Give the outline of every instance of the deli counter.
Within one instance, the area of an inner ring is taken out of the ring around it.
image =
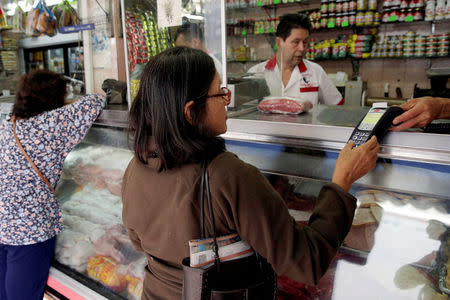
[[[280,275],[278,281],[279,299],[448,299],[450,283],[447,271],[449,267],[450,242],[450,136],[415,132],[391,132],[384,139],[376,168],[353,185],[351,192],[358,200],[358,206],[351,230],[327,272],[317,286],[309,286]],[[50,273],[48,286],[68,298],[103,299],[138,299],[141,292],[145,257],[133,249],[121,221],[121,207],[120,190],[123,172],[133,155],[126,134],[126,113],[104,111],[83,142],[74,149],[66,159],[62,178],[56,191],[63,213],[65,231],[57,237],[55,260]],[[284,199],[294,219],[300,224],[306,224],[321,186],[331,179],[336,159],[358,121],[367,109],[320,106],[306,114],[295,116],[263,114],[254,110],[239,114],[227,121],[228,131],[223,135],[229,151],[236,153],[241,159],[258,167]],[[108,121],[111,112],[114,116],[114,124]]]

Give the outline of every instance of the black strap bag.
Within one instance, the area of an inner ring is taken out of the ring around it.
[[[219,256],[219,250],[214,221],[214,216],[209,185],[209,181],[207,167],[207,162],[202,165],[201,190],[201,225],[202,239],[205,239],[204,200],[204,195],[206,192],[209,207],[213,236],[213,241],[214,263],[210,266],[206,268],[200,268],[190,267],[190,257],[185,257],[182,262],[184,276],[183,285],[183,300],[271,300],[277,300],[277,277],[270,264],[262,257],[255,252],[249,256],[227,261],[220,261]]]

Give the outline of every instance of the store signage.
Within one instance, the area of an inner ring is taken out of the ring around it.
[[[85,24],[72,26],[68,26],[60,27],[59,30],[60,33],[69,33],[82,31],[89,30],[93,30],[95,29],[95,25],[92,23],[88,23],[90,24]]]

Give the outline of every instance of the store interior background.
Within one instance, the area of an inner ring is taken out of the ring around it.
[[[101,84],[106,78],[113,78],[122,81],[126,81],[124,46],[120,6],[120,0],[82,0],[74,2],[82,23],[95,23],[95,30],[79,32],[79,39],[84,49],[84,59],[86,92],[102,93]],[[400,87],[404,99],[412,97],[415,83],[419,88],[430,88],[430,83],[425,71],[430,68],[437,68],[450,67],[450,60],[448,56],[429,58],[379,58],[363,59],[356,61],[359,66],[356,70],[363,81],[367,83],[366,88],[367,97],[384,97],[387,83],[389,97],[396,97],[396,89]],[[245,44],[252,48],[254,61],[229,61],[227,65],[227,72],[231,74],[242,73],[258,62],[270,58],[273,52],[273,44],[274,38],[266,35],[233,36],[227,35],[227,48],[238,47]],[[276,8],[266,9],[259,7],[244,9],[228,9],[226,19],[243,19],[267,17],[278,17],[285,13],[318,9],[321,1],[311,0],[288,6],[280,6]],[[448,22],[423,22],[383,24],[378,28],[379,36],[394,35],[402,35],[409,31],[425,35],[433,33],[440,34],[448,32]],[[324,68],[327,73],[347,72],[349,79],[355,78],[354,60],[348,58],[340,60],[324,60],[316,61]],[[327,39],[335,39],[339,34],[349,35],[353,33],[352,29],[337,28],[333,30],[314,30],[311,35],[316,41]],[[23,67],[11,74],[0,74],[0,89],[9,89],[13,92],[15,85]],[[4,29],[1,33],[3,37],[13,36],[17,38],[24,34]],[[193,6],[206,4],[204,0],[189,0],[182,3],[191,2]],[[105,37],[104,46],[99,49],[96,38]],[[13,0],[1,0],[3,8],[16,2]],[[61,0],[47,0],[47,5],[57,4]],[[37,38],[24,37],[32,41]],[[381,6],[383,2],[379,1],[377,5]]]

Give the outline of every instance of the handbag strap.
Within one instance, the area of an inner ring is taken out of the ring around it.
[[[54,188],[50,183],[43,175],[39,170],[35,164],[33,162],[24,149],[18,138],[16,131],[16,120],[14,115],[13,117],[12,115],[11,120],[13,124],[13,131],[14,137],[18,146],[18,147],[27,160],[38,175],[40,176],[44,183],[46,183],[51,191],[55,194],[55,192]]]
[[[220,270],[220,260],[218,251],[219,249],[217,242],[215,225],[215,221],[212,203],[210,190],[209,183],[209,176],[207,168],[208,163],[207,161],[203,163],[201,183],[201,220],[202,234],[202,238],[206,238],[205,237],[204,202],[204,193],[206,193],[212,226],[213,240],[213,246],[214,258],[218,271]]]

